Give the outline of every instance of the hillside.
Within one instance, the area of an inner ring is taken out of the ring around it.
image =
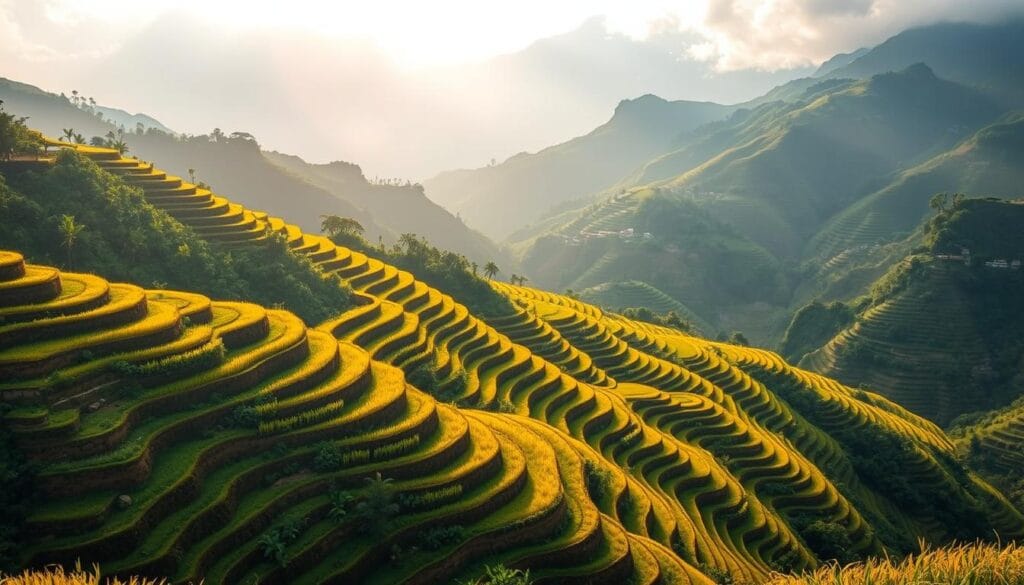
[[[934,192],[959,186],[992,186],[996,195],[1009,194],[1015,179],[1012,136],[1017,120],[976,90],[938,78],[926,65],[918,64],[899,72],[877,75],[863,81],[820,79],[791,101],[772,101],[693,131],[683,147],[650,160],[595,203],[553,218],[536,230],[516,233],[514,246],[528,275],[543,288],[579,290],[609,282],[642,280],[663,291],[720,331],[743,329],[756,344],[773,345],[780,340],[793,311],[816,297],[848,300],[891,266],[896,251],[874,246],[907,236],[927,211],[927,200]],[[972,140],[992,145],[978,148],[979,165],[963,166],[965,148]],[[951,156],[945,173],[932,173],[927,181],[907,180]],[[635,236],[651,233],[652,238],[623,243],[616,233],[632,229]],[[986,163],[1001,161],[994,173],[986,173]],[[848,271],[871,264],[859,274]],[[844,275],[835,274],[845,264]]]
[[[1011,263],[1024,257],[1024,205],[1017,201],[957,198],[928,223],[925,230],[927,248],[904,259],[873,285],[870,299],[860,305],[851,323],[801,360],[800,364],[853,385],[865,384],[913,411],[943,424],[964,413],[991,409],[1008,403],[1022,392],[1017,377],[1024,355],[1020,332],[1024,319],[1019,300],[1024,291],[1024,274]]]
[[[806,256],[816,256],[826,262],[844,251],[872,245],[898,234],[913,232],[929,213],[928,200],[938,192],[959,192],[1012,199],[1021,195],[1020,185],[1024,184],[1024,170],[1019,163],[1024,155],[1024,113],[1012,111],[990,125],[985,126],[948,150],[899,173],[884,187],[870,194],[834,217],[808,245]]]
[[[366,229],[366,237],[375,243],[381,238],[388,243],[395,242],[404,233],[417,233],[446,248],[460,252],[480,263],[495,261],[512,271],[514,264],[493,242],[468,228],[451,214],[427,198],[419,187],[410,184],[370,185],[355,164],[340,162],[324,165],[310,165],[291,155],[262,151],[253,137],[244,133],[228,134],[216,130],[209,135],[192,136],[176,135],[148,116],[130,114],[101,106],[90,106],[93,112],[78,108],[65,98],[43,91],[35,86],[0,79],[0,97],[7,111],[29,118],[29,124],[49,135],[60,136],[63,128],[73,128],[87,140],[124,127],[129,131],[123,135],[131,153],[141,158],[160,160],[167,170],[178,176],[189,177],[190,168],[195,174],[195,180],[223,190],[244,194],[244,204],[278,214],[285,214],[308,231],[318,231],[322,214],[356,218]],[[136,132],[136,123],[141,123],[145,130]]]
[[[485,236],[469,228],[458,218],[426,197],[422,185],[404,185],[372,184],[368,182],[357,165],[340,161],[323,164],[311,164],[298,157],[266,151],[263,155],[274,164],[321,188],[367,212],[374,218],[379,218],[389,232],[385,237],[385,241],[395,241],[404,233],[416,233],[443,249],[458,251],[479,264],[494,261],[511,273],[517,268],[508,255]]]
[[[617,316],[571,298],[493,282],[517,309],[485,321],[416,277],[263,213],[236,207],[240,219],[212,221],[217,204],[208,192],[108,149],[74,148],[137,185],[154,206],[175,211],[204,238],[226,240],[239,249],[266,244],[267,229],[286,238],[289,248],[358,291],[359,306],[310,329],[286,310],[139,287],[27,263],[14,251],[0,258],[0,368],[4,370],[3,401],[18,406],[5,417],[23,454],[40,464],[33,491],[41,496],[27,512],[18,560],[31,565],[85,558],[102,563],[107,573],[206,578],[208,582],[433,582],[474,577],[498,565],[527,569],[540,581],[711,583],[709,578],[760,581],[773,569],[802,569],[825,559],[912,549],[915,536],[931,540],[1021,535],[1024,518],[994,490],[955,462],[952,442],[936,426],[880,397],[788,365],[772,352],[712,342]]]
[[[667,149],[688,132],[705,123],[725,117],[732,109],[728,107],[705,102],[667,101],[652,95],[646,95],[635,99],[622,101],[609,121],[588,134],[534,153],[521,153],[495,165],[478,169],[448,171],[424,182],[429,197],[464,218],[470,225],[498,241],[515,231],[542,218],[551,208],[571,200],[586,198],[608,187],[639,165]]]
[[[1013,56],[1024,52],[1024,21],[1019,18],[993,24],[943,23],[909,29],[892,37],[843,66],[829,70],[827,76],[842,78],[862,78],[889,71],[897,71],[919,62],[927,63],[939,77],[972,86],[991,95],[1008,108],[1024,107],[1024,64]]]

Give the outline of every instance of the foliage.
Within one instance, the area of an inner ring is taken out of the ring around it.
[[[453,525],[451,526],[437,526],[424,531],[420,532],[418,536],[418,541],[423,549],[429,551],[435,551],[445,547],[462,541],[465,537],[465,530],[463,526],[459,525]]]
[[[804,355],[822,346],[843,329],[854,321],[854,310],[843,302],[835,301],[827,305],[819,301],[814,301],[796,311],[785,333],[780,351],[786,359],[795,362]]]
[[[694,330],[692,324],[683,319],[675,310],[670,310],[664,314],[659,314],[646,307],[626,307],[619,311],[621,315],[627,318],[676,329],[683,332],[690,332]]]
[[[110,279],[145,283],[164,282],[168,287],[199,292],[213,297],[249,300],[268,306],[280,303],[311,323],[319,322],[350,307],[350,293],[336,277],[323,275],[312,263],[291,253],[282,236],[269,237],[265,243],[234,250],[201,240],[192,231],[146,202],[141,192],[70,150],[59,152],[55,166],[47,170],[7,175],[7,183],[0,177],[0,247],[17,249],[37,263],[55,264],[54,260],[65,257],[68,251],[57,228],[41,230],[41,226],[56,226],[61,215],[73,216],[75,224],[89,227],[76,233],[74,248],[76,269],[99,273]]]
[[[956,544],[943,548],[932,549],[922,543],[920,552],[901,560],[886,558],[874,558],[848,565],[833,563],[827,564],[805,575],[787,575],[775,574],[767,581],[767,585],[900,585],[916,583],[971,585],[992,585],[996,584],[1017,585],[1024,583],[1024,547],[1011,543],[1002,548],[997,545],[976,542],[971,544]]]
[[[21,534],[27,514],[31,510],[37,496],[37,491],[34,487],[35,466],[29,463],[16,445],[14,435],[4,418],[10,409],[9,405],[0,404],[0,462],[0,538],[0,571],[14,569],[20,548]]]
[[[324,216],[322,228],[332,235],[332,240],[339,244],[361,251],[411,273],[424,282],[448,294],[465,305],[475,314],[482,316],[493,316],[511,313],[512,309],[508,300],[496,291],[478,275],[473,263],[461,254],[439,249],[420,236],[410,233],[403,234],[395,245],[388,249],[383,246],[373,247],[363,239],[361,233],[355,226],[360,226],[355,220],[333,216]],[[493,276],[498,270],[490,261],[484,268],[484,272]]]
[[[294,516],[285,519],[282,523],[267,530],[257,539],[257,543],[265,558],[273,561],[280,566],[286,566],[287,562],[285,551],[290,543],[297,539],[302,529],[306,524],[306,518]]]
[[[372,536],[381,536],[391,529],[393,521],[400,511],[392,479],[383,477],[378,471],[374,476],[366,479],[366,486],[363,498],[352,509],[351,518],[356,524],[358,530]]]
[[[511,569],[501,564],[492,566],[486,566],[483,576],[475,580],[469,581],[464,585],[530,585],[532,582],[529,575],[529,571],[515,569]]]
[[[41,139],[39,135],[28,128],[24,122],[28,119],[24,117],[17,117],[3,110],[3,100],[0,100],[0,161],[7,160],[18,155],[37,155],[41,148]]]
[[[432,395],[441,402],[452,402],[464,395],[468,386],[468,375],[463,369],[446,378],[442,376],[437,367],[436,359],[431,362],[421,364],[406,375],[407,381],[416,388]]]
[[[610,491],[611,473],[589,459],[585,459],[583,468],[585,485],[592,500],[599,502],[609,495]]]
[[[365,229],[361,223],[354,219],[335,215],[321,215],[321,231],[327,235],[336,244],[348,247],[358,247],[367,245],[362,235],[365,233]]]

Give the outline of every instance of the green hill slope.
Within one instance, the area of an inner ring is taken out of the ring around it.
[[[865,384],[916,412],[944,424],[966,412],[989,409],[1005,404],[1021,392],[1015,381],[1024,351],[1019,331],[1024,322],[1019,300],[1024,291],[1024,274],[1010,265],[1024,256],[1024,204],[997,200],[968,199],[957,201],[927,225],[928,251],[908,257],[874,285],[872,297],[856,316],[855,321],[820,348],[802,358],[801,364],[854,385]],[[961,257],[962,247],[970,251],[970,266]],[[1007,266],[990,264],[1001,258]]]
[[[651,94],[619,103],[610,121],[588,134],[535,153],[521,153],[497,165],[478,169],[449,171],[424,182],[429,197],[461,216],[473,227],[498,240],[539,219],[551,208],[564,202],[593,195],[613,184],[639,165],[670,148],[673,142],[689,131],[705,123],[725,117],[732,109],[718,104],[680,101],[668,102]]]
[[[0,255],[0,364],[5,420],[20,451],[39,466],[33,490],[40,496],[19,528],[18,557],[26,565],[94,559],[111,573],[203,578],[211,582],[442,582],[475,577],[496,564],[526,569],[541,582],[709,583],[708,575],[757,582],[775,568],[798,570],[828,559],[911,549],[915,536],[939,543],[957,537],[1021,536],[1024,519],[1001,495],[955,462],[952,443],[936,426],[880,397],[788,365],[771,352],[713,342],[610,314],[569,297],[493,282],[516,307],[513,313],[486,321],[410,274],[264,213],[238,208],[243,221],[207,222],[219,205],[212,194],[113,151],[78,147],[79,152],[140,187],[151,204],[175,212],[201,236],[246,250],[279,233],[292,251],[357,290],[358,306],[310,329],[288,311],[170,291],[152,291],[24,262],[16,252]]]
[[[741,326],[756,343],[772,344],[781,339],[792,312],[813,299],[844,300],[857,295],[907,252],[885,244],[905,237],[927,212],[927,200],[936,191],[960,187],[990,187],[995,195],[1010,195],[1018,180],[1014,152],[1017,115],[1006,114],[983,92],[937,78],[927,66],[918,64],[898,72],[882,74],[862,81],[821,79],[789,101],[772,101],[696,130],[684,147],[656,158],[617,186],[616,193],[597,203],[548,221],[538,233],[520,233],[516,245],[525,271],[542,287],[577,290],[606,282],[642,280],[669,294],[719,330],[738,329],[731,316],[742,315]],[[587,236],[602,229],[613,231],[625,229],[652,233],[652,240],[624,243],[615,238]],[[655,207],[676,220],[650,224],[647,211]],[[683,213],[665,212],[682,206]]]
[[[1024,114],[1012,111],[994,123],[979,130],[949,150],[901,172],[885,187],[865,197],[833,218],[808,245],[807,255],[827,260],[844,251],[886,240],[896,234],[912,232],[927,215],[929,199],[938,192],[957,192],[1009,198],[1019,197],[1024,179],[1024,168],[1020,165],[1024,152]]]

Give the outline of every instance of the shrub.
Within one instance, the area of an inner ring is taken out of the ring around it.
[[[602,501],[609,493],[611,480],[611,476],[610,472],[592,461],[588,459],[583,462],[584,478],[587,490],[592,500],[597,501]]]
[[[418,536],[418,541],[420,545],[424,550],[435,551],[445,547],[462,541],[465,537],[465,529],[460,525],[455,525],[451,526],[438,526],[425,531],[420,532]]]
[[[501,564],[498,565],[485,567],[485,571],[483,576],[475,580],[467,582],[465,585],[530,585],[532,582],[529,576],[529,571],[508,568]]]

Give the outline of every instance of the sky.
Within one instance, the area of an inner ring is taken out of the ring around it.
[[[316,162],[340,159],[362,164],[367,174],[422,179],[444,169],[479,166],[583,134],[607,120],[618,101],[652,92],[665,98],[742,102],[790,79],[807,75],[832,55],[876,44],[905,28],[945,20],[990,21],[1022,10],[1021,0],[633,0],[629,1],[590,0],[491,2],[478,0],[390,1],[334,1],[138,0],[129,4],[97,0],[0,0],[0,75],[57,92],[75,89],[105,105],[148,114],[177,131],[198,134],[216,127],[253,133],[265,148],[290,152]]]

